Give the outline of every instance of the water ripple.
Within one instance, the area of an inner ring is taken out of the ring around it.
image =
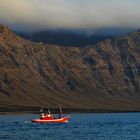
[[[97,114],[71,114],[71,118],[69,123],[63,124],[40,124],[32,123],[30,120],[37,117],[36,115],[15,115],[7,116],[9,115],[1,116],[0,117],[0,140],[20,140],[18,139],[27,140],[35,140],[33,139],[42,140],[140,140],[140,113],[101,113]]]

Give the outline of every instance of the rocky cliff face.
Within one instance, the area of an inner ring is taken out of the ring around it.
[[[60,104],[66,108],[86,108],[90,109],[113,110],[140,110],[140,39],[140,30],[126,35],[103,41],[87,48],[67,48],[47,44],[35,43],[25,40],[19,37],[8,28],[0,24],[0,106],[49,106],[54,107]]]

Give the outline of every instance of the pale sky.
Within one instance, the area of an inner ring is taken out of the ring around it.
[[[140,0],[0,0],[0,23],[6,24],[11,26],[28,30],[28,29],[32,30],[47,29],[66,29],[64,28],[73,29],[92,29],[110,27],[115,27],[140,28]]]

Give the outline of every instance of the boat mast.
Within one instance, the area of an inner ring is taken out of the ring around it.
[[[62,116],[62,109],[60,105],[59,106],[59,118],[63,117]]]
[[[51,114],[49,107],[48,109],[48,114]]]

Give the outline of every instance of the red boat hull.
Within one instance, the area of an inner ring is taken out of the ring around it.
[[[68,122],[70,116],[66,116],[68,117],[64,117],[59,119],[52,119],[46,120],[48,119],[44,120],[46,119],[36,119],[32,120],[32,122],[43,123],[64,123]]]

